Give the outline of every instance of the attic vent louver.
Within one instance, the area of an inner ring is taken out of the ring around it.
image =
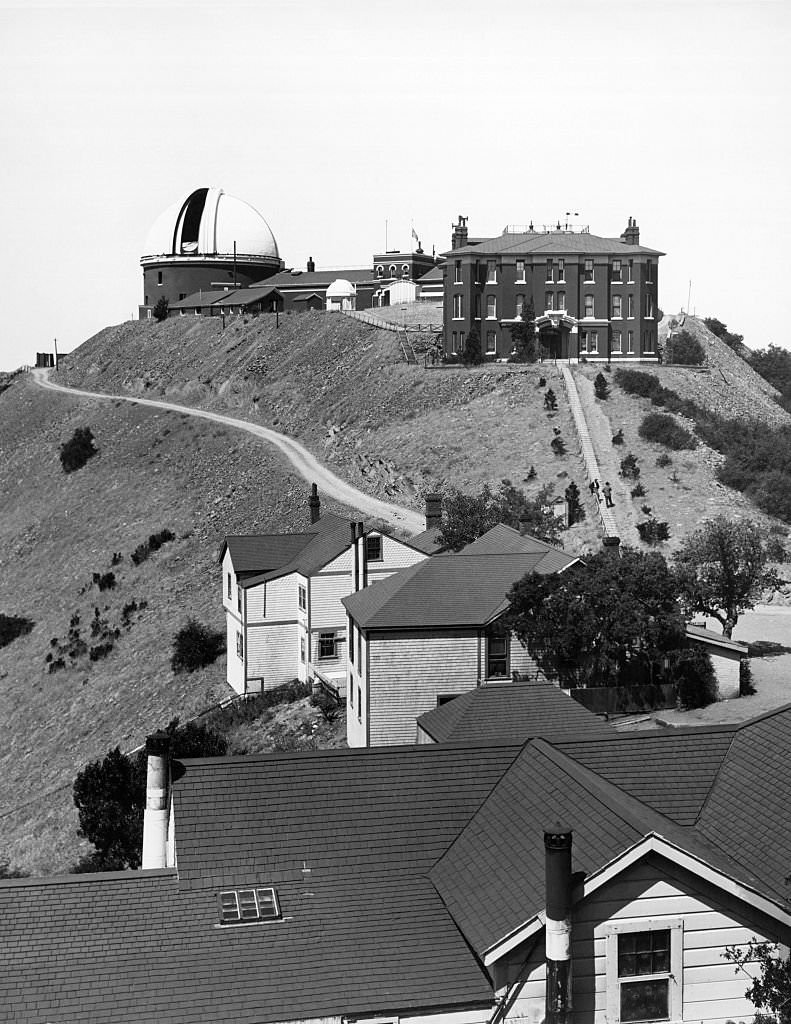
[[[276,892],[272,887],[251,889],[229,890],[220,892],[218,897],[220,924],[224,925],[243,924],[277,919],[281,916]]]

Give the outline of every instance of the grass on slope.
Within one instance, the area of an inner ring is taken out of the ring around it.
[[[224,631],[216,554],[224,534],[298,528],[307,521],[307,485],[292,475],[281,458],[252,437],[195,419],[120,403],[83,401],[39,389],[29,379],[18,379],[0,397],[0,534],[0,612],[32,618],[34,629],[0,649],[0,714],[5,726],[0,761],[0,857],[38,873],[59,870],[76,860],[79,849],[69,787],[78,769],[116,744],[127,750],[141,743],[147,733],[177,716],[183,720],[226,693],[224,659],[193,675],[173,675],[169,663],[172,637],[190,615]],[[95,610],[121,633],[108,656],[92,663],[85,655],[73,667],[50,674],[45,660],[54,638],[65,639],[73,613],[79,613],[82,637],[90,639],[90,623]],[[83,425],[91,427],[100,453],[78,472],[64,475],[58,456],[59,444]],[[136,567],[129,557],[138,544],[165,527],[177,537]],[[92,574],[115,573],[116,587],[99,592]],[[128,630],[121,622],[123,608],[134,601],[147,607],[131,614]]]

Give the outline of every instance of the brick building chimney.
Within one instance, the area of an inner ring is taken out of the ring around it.
[[[454,250],[466,246],[468,238],[467,217],[459,215],[458,224],[453,225],[452,242],[451,248]]]
[[[321,504],[316,483],[313,482],[311,492],[308,503],[310,514],[310,521],[312,525],[319,521],[321,514]]]
[[[315,272],[315,263],[312,257],[309,257],[307,261],[307,272],[311,273]]]
[[[628,225],[624,232],[620,236],[621,240],[626,244],[633,245],[639,245],[639,228],[636,221],[633,217],[629,217]]]
[[[442,495],[438,493],[430,493],[425,495],[425,526],[426,530],[435,529],[441,527],[442,515]]]
[[[162,730],[148,737],[145,746],[147,757],[146,802],[144,813],[142,863],[142,869],[166,868],[167,864],[169,809],[170,769],[170,754],[171,736]]]
[[[546,975],[545,1016],[546,1024],[566,1024],[570,1019],[571,941],[571,894],[572,830],[557,823],[544,829],[546,909],[545,943],[546,947]]]

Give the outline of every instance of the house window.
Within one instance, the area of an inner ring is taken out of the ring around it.
[[[566,306],[566,295],[565,291],[559,291],[557,294],[557,309],[565,312]]]
[[[495,260],[487,260],[487,272],[486,283],[496,283],[497,279],[497,269]]]
[[[477,260],[474,264],[474,283],[480,284],[481,267],[481,263]]]
[[[456,698],[460,694],[445,694],[437,696],[437,706],[440,707],[450,702]]]
[[[627,332],[627,354],[634,354],[634,332],[631,330]]]
[[[618,354],[622,352],[622,331],[614,331],[612,337],[612,352]]]
[[[598,353],[598,331],[589,331],[588,334],[588,353]]]
[[[459,334],[459,352],[463,354],[465,342],[465,332],[461,331]]]
[[[524,310],[525,306],[525,294],[517,294],[515,301],[515,316],[521,316]]]
[[[558,282],[561,283],[565,282],[565,259],[558,259]]]
[[[382,561],[383,557],[382,546],[382,539],[381,535],[370,535],[366,537],[366,557],[368,561]]]
[[[263,888],[259,889],[245,889],[225,891],[220,892],[218,896],[219,917],[221,925],[250,923],[258,921],[273,920],[280,918],[280,910],[276,892],[273,888]]]
[[[392,264],[394,265],[390,265],[389,270],[389,275],[391,278],[395,278],[397,270],[396,265]]]
[[[240,631],[236,631],[236,651],[237,655],[240,660],[244,660],[244,645],[243,636]]]
[[[653,297],[650,293],[646,293],[645,298],[645,314],[646,318],[654,318],[654,310]]]
[[[461,260],[456,260],[454,265],[455,269],[454,283],[458,284],[462,283],[462,264]]]
[[[554,282],[553,260],[549,259],[546,262],[546,282]]]
[[[646,283],[653,283],[653,273],[654,267],[653,260],[649,259],[646,264]]]
[[[481,296],[478,292],[474,297],[474,319],[481,319]]]
[[[503,630],[498,630],[487,633],[486,642],[486,678],[509,678],[509,634]]]
[[[457,332],[453,331],[451,337],[452,338],[451,343],[451,350],[454,355],[457,351]]]
[[[157,276],[157,283],[160,287],[161,286],[163,282],[163,273],[160,271],[158,271]]]
[[[682,962],[683,926],[680,919],[665,919],[654,923],[644,920],[632,922],[619,922],[606,926],[607,1000],[607,1019],[615,1024],[633,1024],[637,1022],[679,1020],[682,1015]]]
[[[622,297],[619,295],[612,295],[612,318],[622,318]]]
[[[377,278],[383,278],[384,274],[384,266],[382,265],[377,265],[376,270],[376,274]]]
[[[358,685],[357,690],[357,703],[358,721],[361,722],[362,720],[362,694],[360,685]]]
[[[459,294],[454,294],[453,299],[453,319],[463,319],[463,295]]]
[[[628,318],[634,318],[634,297],[632,293],[630,293],[627,298],[627,314]]]
[[[347,634],[349,638],[349,644],[348,648],[349,654],[349,660],[350,664],[354,665],[354,640],[355,636],[354,629],[355,629],[354,624],[350,616],[347,616]]]
[[[643,352],[646,354],[653,354],[653,332],[649,330],[644,332],[643,345]]]
[[[193,313],[197,316],[202,315],[202,308],[200,307],[196,307]]]
[[[357,654],[358,670],[361,676],[363,674],[362,645],[362,631],[358,628],[357,635]]]
[[[242,613],[243,595],[242,588],[237,586],[237,610],[240,614]]]
[[[232,597],[232,574],[229,572],[227,575],[227,597],[230,601]]]
[[[184,316],[186,315],[186,311],[182,308],[181,310],[180,308],[179,314],[180,316]]]
[[[302,663],[306,663],[306,641],[304,637],[300,637],[300,659]]]
[[[354,687],[350,681],[349,688],[349,704],[351,709],[354,710]]]
[[[487,319],[496,319],[496,296],[492,295],[487,295],[486,301]]]
[[[325,659],[334,659],[337,655],[337,640],[335,632],[319,632],[318,649],[318,657],[320,660]]]
[[[549,291],[545,292],[545,310],[550,311],[554,309],[554,293]]]
[[[516,260],[516,282],[525,282],[525,260]]]
[[[615,259],[612,264],[612,275],[611,280],[615,283],[620,283],[622,279],[622,264],[621,260]]]
[[[306,611],[307,607],[307,594],[306,587],[300,584],[298,587],[298,602],[300,610]]]
[[[584,296],[584,317],[594,317],[594,297],[591,293]]]
[[[634,267],[634,260],[629,258],[628,263],[628,283],[634,283],[633,271]]]
[[[410,275],[409,265],[405,263],[402,267],[402,279],[408,279]]]
[[[594,263],[593,259],[585,259],[584,264],[584,281],[591,284],[594,280]]]
[[[486,336],[486,354],[496,354],[496,332],[492,331],[487,331]]]

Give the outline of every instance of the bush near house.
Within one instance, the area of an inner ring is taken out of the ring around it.
[[[704,349],[698,340],[686,330],[681,330],[668,338],[665,348],[665,362],[683,365],[702,365],[706,358]]]
[[[668,658],[667,678],[678,685],[679,700],[684,706],[691,709],[705,707],[717,700],[717,679],[710,657],[702,648],[690,647],[682,650],[671,652]]]
[[[86,464],[88,460],[98,453],[98,449],[94,445],[94,438],[89,427],[76,428],[72,437],[60,445],[60,460],[65,473],[70,473],[80,469]]]
[[[637,458],[634,454],[630,452],[620,461],[620,475],[625,479],[632,479],[637,480],[640,475],[640,468],[637,463]]]
[[[671,416],[665,413],[653,412],[646,415],[640,425],[638,432],[643,439],[652,442],[662,444],[673,450],[691,450],[698,446],[697,439]]]
[[[637,524],[637,530],[642,541],[650,545],[654,545],[669,540],[669,527],[667,521],[659,521],[652,517]]]
[[[225,649],[225,639],[223,633],[214,631],[191,617],[183,628],[174,636],[171,666],[174,672],[193,672],[214,662]]]
[[[162,296],[153,308],[153,317],[159,322],[166,320],[168,316],[169,304],[167,297]]]
[[[605,400],[609,397],[610,391],[609,384],[603,373],[599,372],[594,381],[594,385],[595,397],[601,400]]]

